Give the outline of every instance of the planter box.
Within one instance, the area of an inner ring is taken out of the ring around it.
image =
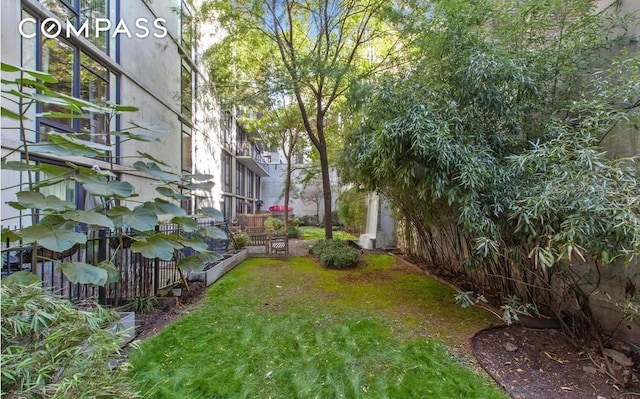
[[[188,281],[203,281],[207,287],[212,284],[220,278],[227,272],[232,269],[240,263],[248,258],[248,250],[245,248],[232,256],[219,262],[207,270],[202,272],[192,272],[187,277]]]
[[[109,326],[109,330],[115,333],[123,332],[121,346],[125,346],[135,338],[136,332],[136,324],[135,312],[119,312],[120,320],[110,327]]]

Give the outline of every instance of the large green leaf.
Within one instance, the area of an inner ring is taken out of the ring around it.
[[[136,141],[149,142],[155,142],[160,141],[159,138],[153,136],[142,134],[126,131],[113,131],[108,133],[111,135],[121,137],[127,139]]]
[[[49,133],[48,137],[50,141],[56,144],[62,145],[66,145],[69,143],[74,144],[80,146],[88,147],[101,152],[106,152],[112,149],[108,146],[97,142],[86,140],[80,139],[71,134],[57,133]]]
[[[184,186],[189,190],[197,190],[210,191],[215,185],[216,184],[212,181],[206,181],[202,182],[194,183],[189,183]]]
[[[110,180],[105,177],[99,176],[87,176],[83,174],[76,176],[76,180],[81,183],[84,189],[88,192],[93,195],[104,197],[108,197],[127,198],[132,196],[133,192],[133,187],[130,183],[116,180]]]
[[[43,171],[50,175],[59,177],[60,176],[64,176],[73,172],[67,168],[63,166],[54,165],[52,164],[42,163],[37,166],[36,170],[41,171]]]
[[[67,262],[60,265],[59,270],[73,283],[98,285],[99,286],[104,286],[108,281],[109,276],[107,270],[90,264],[78,262]]]
[[[187,238],[181,237],[176,241],[178,242],[184,246],[189,247],[199,252],[206,251],[209,245],[200,238],[198,237]]]
[[[54,92],[48,91],[44,93],[37,93],[31,94],[25,93],[21,93],[20,97],[26,98],[35,101],[52,105],[56,105],[63,108],[67,109],[73,112],[80,113],[82,112],[82,109],[75,104],[66,100],[66,99],[61,98]]]
[[[198,181],[206,181],[214,179],[214,176],[209,174],[195,173],[197,174],[188,174],[183,177],[186,179],[192,179]]]
[[[115,224],[106,216],[102,214],[95,212],[80,210],[76,210],[74,211],[68,211],[63,213],[62,217],[67,220],[72,220],[77,222],[95,226],[107,227],[113,229]]]
[[[47,91],[46,94],[60,98],[68,103],[72,104],[86,111],[90,111],[100,113],[109,113],[111,108],[99,105],[79,98],[56,92],[51,91]]]
[[[4,107],[0,107],[0,116],[15,120],[19,120],[24,119],[28,120],[28,118],[24,117],[23,117],[19,114],[12,111]]]
[[[221,254],[211,251],[201,251],[197,256],[201,258],[205,263],[208,262],[215,262],[220,260],[224,258]]]
[[[2,169],[17,171],[26,171],[33,170],[36,166],[25,162],[17,161],[10,161],[6,162],[3,160],[1,165]]]
[[[69,167],[76,171],[79,171],[82,176],[100,176],[116,178],[118,176],[110,170],[105,170],[98,168],[94,167],[90,168],[72,163],[73,162],[65,162]]]
[[[121,278],[120,272],[119,271],[117,267],[113,262],[106,260],[101,262],[95,266],[103,269],[106,270],[108,275],[107,282],[108,283],[113,283],[118,282]]]
[[[52,143],[42,142],[43,143],[32,144],[30,148],[36,153],[53,154],[64,157],[77,156],[83,156],[92,158],[97,156],[104,155],[88,147],[70,143],[64,145],[60,145]]]
[[[157,179],[166,183],[172,182],[176,182],[180,181],[180,177],[174,173],[163,171],[156,163],[152,162],[147,163],[140,161],[134,162],[135,169],[146,174],[151,177]]]
[[[189,199],[189,197],[185,195],[179,193],[173,190],[172,188],[164,186],[158,186],[160,187],[156,187],[156,191],[165,196],[179,201],[185,200]]]
[[[2,278],[1,284],[6,285],[21,285],[25,286],[39,283],[43,283],[39,276],[34,273],[27,271],[19,271]]]
[[[146,258],[152,258],[150,259],[159,258],[165,260],[173,260],[174,250],[181,248],[176,248],[176,244],[162,238],[156,236],[152,236],[143,240],[137,241],[131,244],[131,249],[133,252],[140,253]]]
[[[141,122],[134,121],[129,119],[128,123],[138,128],[148,131],[160,133],[167,133],[170,131],[165,127],[157,125],[148,125]]]
[[[180,217],[175,217],[171,219],[171,222],[179,225],[185,232],[189,233],[194,231],[197,230],[198,226],[196,220],[191,217],[184,216]]]
[[[152,202],[145,202],[143,207],[148,209],[159,215],[167,214],[179,216],[186,216],[186,211],[177,205],[161,199],[157,198]]]
[[[112,220],[114,224],[117,228],[131,228],[140,231],[148,231],[153,230],[158,222],[158,218],[156,213],[149,209],[139,206],[131,210],[129,208],[122,206],[118,206],[108,210],[108,215]]]
[[[135,112],[139,110],[139,108],[134,106],[128,105],[111,104],[110,107],[114,111],[119,113],[124,112]]]
[[[142,157],[150,160],[161,165],[166,166],[170,166],[165,162],[156,158],[150,154],[141,151],[137,151],[138,155]]]
[[[217,221],[223,221],[224,219],[224,215],[218,210],[214,208],[210,207],[204,207],[199,209],[199,212]]]
[[[70,229],[65,229],[55,225],[35,225],[20,230],[18,235],[22,236],[24,243],[31,243],[38,242],[38,244],[49,250],[60,252],[71,248],[76,244],[83,244],[87,242],[87,237],[85,234],[76,232]]]
[[[193,271],[198,272],[203,270],[205,263],[201,257],[197,255],[193,255],[195,256],[190,256],[179,260],[177,265],[180,269],[188,271]]]
[[[21,238],[20,236],[15,233],[16,232],[7,228],[3,228],[1,232],[1,238],[2,242],[7,243],[15,242],[20,240]]]
[[[1,63],[0,69],[4,72],[16,72],[21,71],[25,73],[34,77],[35,78],[47,83],[56,83],[59,81],[55,77],[47,73],[35,70],[28,69],[17,66],[11,64]]]
[[[201,227],[197,230],[197,234],[201,236],[207,237],[215,239],[226,239],[228,238],[226,232],[219,228],[214,226],[203,226],[205,227]]]
[[[45,196],[39,192],[31,191],[23,191],[16,194],[19,204],[27,208],[34,208],[44,210],[50,210],[61,211],[69,209],[74,209],[76,208],[75,204],[65,201],[60,200],[59,198],[53,195]]]

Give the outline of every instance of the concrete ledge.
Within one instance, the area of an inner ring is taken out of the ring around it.
[[[120,345],[124,346],[131,342],[135,338],[136,332],[136,321],[135,312],[117,312],[120,316],[120,320],[116,322],[107,329],[115,334],[120,333],[122,341]]]
[[[187,281],[203,281],[207,287],[212,284],[220,278],[227,272],[232,269],[240,263],[248,258],[248,249],[242,249],[241,251],[221,261],[205,271],[201,272],[190,273],[187,277]]]

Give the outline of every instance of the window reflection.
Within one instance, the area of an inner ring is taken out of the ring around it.
[[[103,66],[82,52],[81,57],[80,84],[80,98],[89,102],[99,104],[105,103],[108,99],[108,72],[107,68]],[[84,134],[83,138],[93,141],[105,144],[109,144],[107,120],[104,114],[90,111],[84,115],[84,119],[80,119],[80,131]]]
[[[183,66],[182,69],[181,83],[182,89],[181,104],[182,102],[182,113],[184,118],[191,121],[192,115],[192,109],[191,111],[193,95],[192,88],[192,70],[187,66]]]
[[[79,9],[78,11],[80,16],[80,26],[86,21],[88,21],[89,28],[89,40],[100,49],[107,52],[107,45],[109,36],[108,32],[102,32],[97,36],[95,29],[96,25],[95,20],[98,18],[108,18],[109,0],[80,0]]]
[[[64,22],[68,21],[75,26],[77,24],[77,20],[76,13],[72,10],[71,6],[67,5],[61,0],[41,0],[39,2],[52,12]],[[62,28],[64,29],[65,24]]]
[[[74,48],[59,40],[53,39],[43,39],[42,52],[41,70],[54,76],[59,82],[51,84],[48,87],[53,91],[71,96],[73,95],[74,66],[75,50]],[[57,105],[44,103],[42,107],[43,112],[70,113],[65,108]],[[68,118],[61,118],[54,115],[46,118],[58,123],[63,126],[72,127],[73,120]]]

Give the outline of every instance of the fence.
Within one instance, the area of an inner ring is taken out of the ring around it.
[[[196,253],[190,247],[176,252],[175,260],[149,259],[131,251],[131,239],[125,236],[122,241],[110,230],[89,231],[86,245],[77,245],[64,252],[53,252],[39,248],[35,257],[32,248],[27,246],[8,251],[9,243],[2,243],[2,277],[20,270],[28,270],[38,275],[43,282],[43,286],[47,288],[53,293],[63,296],[73,301],[92,300],[104,305],[118,305],[134,297],[156,296],[162,290],[180,283],[180,275],[176,263],[179,259]],[[63,262],[82,262],[96,265],[105,260],[111,260],[119,270],[120,281],[101,287],[95,285],[71,283],[58,268]],[[215,239],[206,237],[204,239],[210,251],[225,253],[229,248],[229,239]],[[187,237],[192,234],[183,233],[178,225],[170,224],[156,225],[156,231],[167,234],[180,234]],[[198,220],[198,226],[215,226],[224,230],[228,234],[228,227],[226,223],[219,223],[208,220]]]

